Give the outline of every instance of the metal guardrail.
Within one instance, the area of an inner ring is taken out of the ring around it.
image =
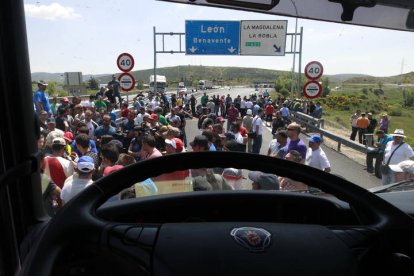
[[[290,115],[291,119],[292,120],[300,124],[302,124],[306,126],[306,127],[311,126],[317,127],[319,129],[324,128],[324,119],[318,119],[311,116],[307,114],[300,112],[290,111]]]
[[[323,129],[324,125],[324,120],[315,118],[309,115],[299,112],[295,112],[291,111],[291,120],[296,122],[299,124],[304,125],[307,131],[319,133],[321,137],[325,136],[332,140],[338,142],[337,149],[339,152],[341,149],[341,145],[344,145],[358,151],[362,153],[366,153],[374,148],[366,146],[368,145],[363,145],[357,142],[341,137],[337,135],[332,132]],[[371,144],[373,135],[366,135],[367,140],[367,144]]]

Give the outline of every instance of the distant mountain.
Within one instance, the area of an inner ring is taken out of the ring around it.
[[[393,84],[403,83],[404,84],[414,84],[414,72],[410,72],[408,73],[394,76],[386,77],[377,77],[368,75],[358,74],[347,74],[333,75],[329,76],[330,82],[337,83],[344,82],[348,83],[369,84],[376,84],[380,82],[384,83]]]
[[[257,81],[268,82],[272,82],[279,76],[284,76],[291,73],[289,72],[272,70],[255,68],[229,67],[192,66],[188,65],[189,66],[177,66],[173,67],[157,68],[157,75],[165,75],[169,82],[177,82],[184,81],[189,85],[194,82],[198,82],[201,79],[211,80],[216,83],[225,82],[226,84],[249,83]],[[32,73],[32,80],[57,81],[55,82],[63,83],[64,79],[64,73],[42,73]],[[140,80],[147,84],[150,75],[153,75],[153,69],[148,69],[146,70],[132,71],[131,73],[136,80]],[[83,76],[83,81],[87,81],[90,77],[94,77],[98,83],[108,83],[111,79],[111,74],[105,74],[95,75],[87,74]],[[119,75],[120,73],[115,74]]]
[[[226,84],[245,83],[249,83],[257,81],[272,82],[278,77],[276,76],[287,74],[283,71],[281,71],[253,68],[229,67],[192,66],[180,66],[161,68],[157,68],[157,75],[164,75],[169,82],[177,82],[184,81],[189,85],[195,81],[197,82],[201,79],[211,80],[215,83],[225,82]],[[140,80],[147,84],[149,76],[154,74],[153,69],[146,69],[148,70],[133,71],[132,74],[136,80]],[[110,81],[110,76],[96,77],[98,82],[103,83]]]
[[[381,82],[400,84],[414,84],[414,72],[410,72],[408,73],[399,75],[386,78],[379,78],[383,81]]]
[[[63,83],[64,77],[63,73],[52,73],[40,72],[36,72],[31,74],[32,81],[35,82],[41,80],[48,82],[53,81],[60,83]]]
[[[187,66],[177,66],[173,67],[157,68],[157,75],[165,75],[169,83],[177,83],[181,81],[185,81],[189,85],[196,82],[201,79],[211,80],[216,84],[222,83],[227,85],[242,84],[247,84],[255,82],[274,82],[278,77],[289,78],[292,72],[255,68],[231,67],[195,66],[189,65]],[[380,81],[384,83],[414,83],[414,71],[410,73],[388,77],[377,77],[361,74],[344,74],[326,75],[323,77],[328,77],[331,83],[339,83],[343,82],[352,83],[377,83]],[[63,84],[64,78],[64,73],[51,73],[39,72],[37,73],[32,73],[32,81],[42,80],[47,81],[55,81]],[[144,70],[134,71],[131,72],[135,79],[147,84],[150,75],[153,75],[153,69],[148,69]],[[83,79],[84,83],[91,77],[95,78],[98,83],[108,83],[111,79],[111,74],[98,74],[100,75],[84,74]],[[302,81],[307,80],[303,74]]]
[[[47,82],[54,81],[58,83],[63,83],[64,81],[64,73],[54,73],[40,72],[36,72],[31,74],[31,78],[33,82],[35,82],[41,80],[42,80]],[[99,74],[97,75],[87,74],[82,77],[85,82],[91,77],[95,77],[93,78],[108,76],[109,76],[110,79],[110,75],[108,74]]]

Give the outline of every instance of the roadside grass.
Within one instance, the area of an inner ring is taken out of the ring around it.
[[[391,122],[389,132],[392,133],[396,128],[404,129],[407,138],[404,140],[414,148],[414,107],[403,107],[404,101],[403,93],[414,93],[414,87],[409,87],[399,88],[395,86],[385,85],[380,86],[377,84],[350,84],[344,83],[335,91],[331,91],[328,97],[320,98],[313,100],[321,102],[324,111],[323,116],[327,125],[339,129],[343,132],[343,129],[347,129],[351,132],[350,116],[358,109],[362,111],[373,113],[373,117],[379,121],[381,113],[388,113]],[[272,97],[277,98],[276,92]]]
[[[408,93],[414,92],[414,87],[400,89],[396,87],[382,86],[380,91],[379,85],[369,85],[347,84],[342,86],[340,91],[331,91],[330,95],[321,102],[325,102],[324,109],[324,119],[330,123],[335,123],[343,127],[351,129],[350,118],[353,113],[358,109],[362,111],[373,113],[373,117],[379,121],[381,114],[385,112],[388,114],[391,122],[389,132],[392,133],[396,128],[404,129],[407,137],[406,142],[413,146],[414,144],[414,107],[407,108],[403,106],[404,101],[403,92]],[[336,102],[332,105],[327,98],[333,98]],[[337,102],[342,98],[349,99],[341,105],[341,101]]]
[[[414,119],[411,114],[406,114],[406,116],[390,116],[390,126],[389,133],[393,133],[395,129],[404,129],[405,135],[408,137],[404,140],[414,148]],[[328,125],[338,128],[345,128],[349,129],[349,133],[351,132],[351,128],[350,117],[354,112],[341,111],[331,110],[327,110],[325,109],[323,117]],[[379,121],[379,116],[372,116],[375,118]]]

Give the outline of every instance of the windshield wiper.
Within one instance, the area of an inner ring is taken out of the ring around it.
[[[372,188],[368,190],[376,194],[379,193],[394,192],[401,191],[405,191],[414,190],[414,180],[406,180],[398,182],[383,186]]]

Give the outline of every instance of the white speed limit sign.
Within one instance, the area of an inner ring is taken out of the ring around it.
[[[119,55],[117,59],[117,65],[120,70],[124,72],[128,72],[132,70],[134,66],[134,60],[131,54],[127,53],[123,53]]]
[[[307,78],[313,80],[317,79],[321,77],[323,73],[323,67],[321,63],[317,61],[310,61],[305,67],[305,74]]]
[[[320,83],[314,80],[311,80],[304,84],[303,90],[304,96],[310,99],[316,98],[320,96],[322,92],[322,87]]]

